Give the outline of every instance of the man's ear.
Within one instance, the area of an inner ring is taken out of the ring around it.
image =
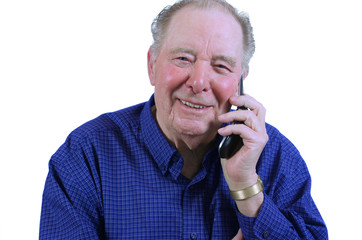
[[[247,76],[248,76],[249,70],[242,72],[242,78],[244,82]],[[238,96],[239,94],[240,84],[241,84],[239,80],[238,87],[235,92],[235,95]]]
[[[243,79],[244,81],[247,77],[249,72],[249,70],[245,70],[247,71],[244,71],[242,75],[243,75]]]
[[[151,85],[154,86],[155,84],[155,72],[154,68],[156,57],[156,56],[151,46],[148,51],[147,57],[148,73]]]

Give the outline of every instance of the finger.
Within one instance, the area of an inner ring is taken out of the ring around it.
[[[233,124],[226,126],[218,130],[218,133],[223,136],[228,136],[232,134],[237,135],[238,135],[244,140],[244,144],[247,144],[251,146],[265,146],[265,145],[268,140],[268,136],[266,132],[266,131],[257,132],[253,130],[244,124]]]
[[[224,123],[236,121],[244,121],[248,119],[255,118],[256,120],[256,114],[248,110],[237,110],[235,111],[231,111],[223,114],[219,116],[219,121],[223,122]]]
[[[252,97],[246,94],[245,95],[239,96],[234,96],[229,99],[230,103],[235,106],[244,106],[246,107],[256,114],[257,116],[262,118],[265,119],[266,110],[264,106],[259,102]]]
[[[241,136],[242,138],[249,139],[253,138],[254,137],[256,132],[244,124],[230,124],[218,130],[218,133],[223,136],[228,136],[232,134]]]
[[[265,121],[256,116],[252,111],[244,110],[237,110],[239,111],[234,111],[223,114],[219,116],[219,121],[223,123],[234,122],[243,122],[245,125],[258,132],[261,131],[265,131]]]

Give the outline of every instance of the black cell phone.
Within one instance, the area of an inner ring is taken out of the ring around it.
[[[219,154],[221,158],[226,158],[226,159],[230,158],[243,146],[243,142],[242,138],[238,135],[233,134],[226,137],[225,136],[219,146]],[[241,76],[240,83],[240,95],[243,95],[244,91],[243,90],[243,76]],[[239,106],[238,105],[237,110],[248,110],[245,106]],[[244,124],[244,122],[236,121],[231,124]]]

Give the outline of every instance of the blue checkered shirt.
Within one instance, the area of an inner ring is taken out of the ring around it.
[[[151,108],[154,103],[153,96],[148,102],[115,112],[105,114],[83,125],[71,133],[65,142],[51,158],[43,196],[39,239],[169,239],[232,239],[241,227],[244,239],[327,239],[327,229],[310,195],[311,181],[306,165],[295,147],[273,127],[267,124],[269,139],[257,165],[257,171],[264,183],[264,201],[258,216],[254,218],[244,216],[238,212],[229,194],[227,185],[224,179],[218,155],[217,146],[222,137],[218,136],[215,146],[204,157],[201,169],[193,179],[189,180],[182,175],[183,159],[177,151],[164,137],[152,115]]]

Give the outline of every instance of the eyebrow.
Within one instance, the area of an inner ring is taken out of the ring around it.
[[[236,66],[236,62],[234,58],[223,55],[218,55],[214,57],[214,60],[219,60],[227,62],[230,66],[234,68]]]
[[[170,53],[172,54],[179,53],[188,53],[194,55],[195,55],[195,51],[191,49],[188,48],[178,47],[176,48],[171,49]]]

